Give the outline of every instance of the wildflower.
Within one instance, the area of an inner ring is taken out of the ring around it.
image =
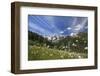
[[[72,46],[76,46],[75,42],[74,44],[73,42]]]
[[[49,46],[48,44],[47,48],[51,47]]]
[[[81,57],[82,56],[78,56],[79,60]]]
[[[75,41],[78,42],[78,40]]]
[[[89,48],[87,47],[83,48],[86,50]]]

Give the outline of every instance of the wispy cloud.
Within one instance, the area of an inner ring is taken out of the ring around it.
[[[29,29],[33,32],[35,32],[41,35],[41,34],[44,35],[52,34],[52,32],[45,29],[39,26],[38,25],[31,22],[29,22]]]
[[[64,31],[60,31],[61,34],[65,32]]]
[[[86,27],[85,24],[86,26],[86,22],[89,20],[86,18],[82,20],[80,24],[78,24],[74,27],[74,31],[78,33],[78,32]]]
[[[77,24],[79,25],[76,25],[74,30],[78,31],[82,28],[81,24]]]
[[[71,30],[73,28],[69,27],[68,26],[67,30]]]
[[[53,16],[44,16],[44,18],[48,24],[50,24],[49,28],[54,29],[53,31],[54,31],[59,34],[59,30],[60,31],[58,27],[56,26],[55,21],[55,17]]]
[[[85,29],[88,29],[88,25],[86,25],[88,21],[87,17],[72,17],[62,16],[64,17],[56,16],[44,16],[32,15],[28,17],[28,21],[29,29],[30,30],[34,32],[38,33],[42,35],[50,35],[48,36],[53,35],[68,35],[72,36]]]

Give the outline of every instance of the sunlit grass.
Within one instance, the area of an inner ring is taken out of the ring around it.
[[[87,54],[86,53],[82,53],[70,52],[62,50],[54,49],[48,48],[43,46],[39,47],[41,46],[34,46],[36,45],[32,46],[30,45],[28,49],[29,53],[28,51],[28,60],[46,60],[59,59],[74,59],[87,58]]]

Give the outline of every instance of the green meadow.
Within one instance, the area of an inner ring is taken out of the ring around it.
[[[29,46],[29,50],[28,57],[29,55],[28,60],[44,60],[57,59],[76,59],[83,58],[87,58],[87,54],[83,53],[69,52],[61,50],[53,49],[52,49],[45,47],[31,46]]]
[[[47,60],[62,59],[80,59],[87,58],[88,56],[88,49],[86,48],[87,44],[87,39],[86,41],[87,37],[86,39],[87,36],[86,33],[82,33],[80,34],[76,37],[69,37],[63,38],[54,42],[46,39],[47,38],[43,38],[43,37],[38,35],[35,33],[29,32],[28,48],[28,60]]]

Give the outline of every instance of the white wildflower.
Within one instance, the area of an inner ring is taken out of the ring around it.
[[[81,57],[82,56],[78,56],[79,60]]]
[[[89,48],[87,47],[83,48],[86,50]]]
[[[72,46],[76,46],[75,42],[74,44],[73,42]]]
[[[78,40],[75,41],[78,42]]]

